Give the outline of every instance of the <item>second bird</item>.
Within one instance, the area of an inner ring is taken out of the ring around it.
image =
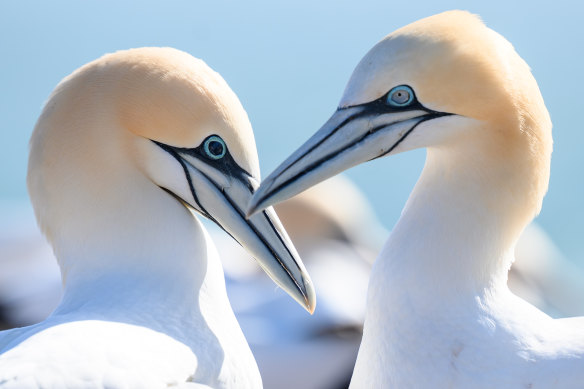
[[[584,318],[553,319],[509,291],[506,276],[513,259],[514,246],[524,228],[539,211],[548,185],[552,147],[551,122],[537,84],[529,68],[506,39],[483,24],[478,17],[465,12],[451,11],[417,21],[387,36],[368,52],[353,72],[337,110],[324,126],[269,176],[255,194],[248,214],[283,200],[335,174],[363,162],[417,148],[427,148],[426,164],[398,222],[373,266],[369,284],[364,333],[351,384],[351,388],[581,388],[584,381]],[[380,190],[393,190],[380,173]]]

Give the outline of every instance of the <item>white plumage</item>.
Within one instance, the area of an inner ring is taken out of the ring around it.
[[[315,308],[314,291],[300,259],[272,209],[248,221],[243,212],[259,181],[259,166],[251,127],[244,109],[222,78],[197,58],[170,48],[143,48],[113,53],[87,64],[62,81],[50,97],[32,135],[28,180],[29,190],[39,224],[54,249],[61,271],[65,292],[57,309],[40,324],[0,332],[0,388],[161,388],[166,387],[261,388],[260,373],[227,299],[222,267],[214,243],[191,210],[208,217],[250,251],[270,277],[310,312]]]
[[[44,388],[57,387],[80,388],[158,388],[187,381],[204,382],[214,387],[230,387],[234,384],[252,388],[261,387],[261,380],[254,359],[230,307],[225,290],[221,265],[213,244],[198,221],[193,218],[195,230],[184,232],[194,251],[181,257],[184,263],[170,263],[177,268],[166,276],[147,270],[133,278],[131,274],[113,274],[77,283],[72,276],[67,282],[63,300],[51,316],[41,323],[0,333],[0,388]],[[194,263],[201,263],[206,269],[200,268],[187,275],[185,271]]]

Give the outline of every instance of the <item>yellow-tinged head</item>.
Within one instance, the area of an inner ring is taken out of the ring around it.
[[[246,113],[237,97],[220,75],[209,67],[201,60],[181,51],[170,48],[143,48],[106,55],[97,61],[99,72],[108,71],[115,86],[112,103],[116,106],[116,115],[123,127],[139,136],[177,147],[190,148],[199,146],[205,138],[211,135],[218,135],[225,141],[235,162],[259,181],[259,165],[252,128]]]
[[[259,166],[252,128],[246,113],[237,97],[220,75],[209,67],[201,60],[177,49],[148,47],[115,52],[104,56],[81,67],[63,80],[50,97],[35,130],[31,145],[34,149],[39,141],[47,142],[42,145],[45,152],[49,153],[50,139],[44,139],[45,128],[56,123],[50,134],[59,132],[60,142],[87,131],[88,126],[83,126],[83,121],[96,122],[104,121],[116,125],[116,130],[126,131],[139,137],[158,141],[175,147],[192,148],[200,145],[205,138],[213,134],[218,135],[228,144],[232,156],[239,165],[259,180]],[[31,153],[31,162],[35,161],[37,153]],[[108,130],[103,129],[98,137]]]
[[[486,27],[477,16],[461,11],[450,11],[422,19],[397,30],[384,38],[369,51],[356,67],[347,86],[340,107],[352,106],[375,100],[385,94],[393,87],[404,84],[413,88],[419,101],[428,108],[443,112],[454,112],[459,115],[482,119],[494,118],[499,103],[504,104],[509,102],[516,86],[508,79],[514,77],[512,68],[519,66],[518,72],[529,71],[528,67],[515,52],[510,43],[494,31]]]
[[[519,200],[526,204],[518,226],[538,212],[547,186],[552,145],[550,120],[536,82],[527,65],[503,37],[485,26],[477,16],[461,11],[449,11],[420,20],[395,31],[383,39],[368,52],[353,72],[337,110],[327,123],[264,181],[254,197],[247,214],[285,199],[327,178],[355,165],[383,156],[421,147],[429,149],[427,168],[439,159],[442,166],[440,174],[455,175],[465,169],[458,177],[460,182],[475,176],[509,193],[484,200],[488,207],[515,206]]]
[[[100,234],[114,229],[108,240],[119,240],[119,250],[126,246],[130,235],[136,240],[125,255],[131,255],[152,244],[157,235],[169,235],[168,226],[158,226],[161,215],[169,215],[177,200],[216,222],[252,253],[258,262],[275,281],[311,312],[314,308],[314,291],[302,263],[272,209],[249,221],[244,218],[244,209],[259,183],[259,167],[253,132],[245,110],[225,81],[202,61],[173,48],[139,48],[106,55],[80,68],[62,81],[49,98],[32,136],[28,177],[28,187],[39,223],[60,256],[74,256],[99,246]],[[144,223],[144,214],[149,212],[154,215]]]

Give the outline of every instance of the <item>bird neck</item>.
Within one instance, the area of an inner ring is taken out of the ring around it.
[[[62,225],[60,231],[52,234],[54,247],[62,272],[64,284],[64,295],[60,304],[49,319],[50,323],[84,320],[99,320],[124,323],[145,327],[168,336],[188,346],[197,356],[197,370],[194,379],[218,387],[223,376],[230,374],[224,372],[224,365],[239,366],[253,376],[259,376],[254,360],[228,300],[223,270],[216,248],[202,224],[176,199],[147,180],[141,181],[139,174],[133,174],[135,181],[128,175],[125,180],[127,190],[113,182],[108,187],[117,188],[114,195],[103,192],[99,202],[91,202],[90,210],[71,204],[77,219],[86,223]]]
[[[521,164],[514,165],[504,158],[498,159],[484,153],[478,153],[476,147],[465,147],[458,150],[429,149],[424,169],[405,207],[380,256],[374,273],[382,274],[376,278],[385,285],[379,288],[416,288],[421,301],[433,301],[442,294],[449,294],[453,296],[473,296],[506,284],[508,270],[512,263],[514,246],[521,232],[537,211],[537,205],[542,198],[530,199],[525,196],[532,181],[528,169],[521,169]]]
[[[122,182],[115,182],[117,178],[112,176],[108,185],[103,185],[113,190],[105,190],[97,196],[80,191],[81,197],[86,200],[68,205],[74,217],[61,224],[58,233],[52,233],[52,243],[61,269],[65,292],[61,305],[57,311],[61,313],[85,311],[114,319],[117,315],[156,318],[172,316],[188,316],[201,309],[199,299],[202,290],[206,290],[206,297],[230,310],[225,290],[222,268],[212,242],[200,222],[180,203],[171,196],[139,175],[119,177]],[[163,315],[160,310],[169,311]],[[100,201],[92,201],[96,196]]]

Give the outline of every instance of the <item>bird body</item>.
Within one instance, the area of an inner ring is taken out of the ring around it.
[[[511,293],[506,284],[506,268],[512,261],[512,252],[500,251],[503,256],[499,274],[480,283],[469,274],[479,274],[484,270],[464,268],[465,264],[483,264],[485,258],[476,258],[476,244],[486,241],[486,231],[479,233],[481,223],[469,225],[468,216],[448,223],[445,212],[460,207],[448,207],[443,203],[439,207],[426,197],[428,208],[416,207],[415,211],[425,212],[432,207],[437,225],[432,226],[432,220],[426,219],[428,225],[419,225],[420,214],[407,207],[376,261],[371,273],[363,338],[352,381],[352,387],[461,387],[485,388],[498,387],[513,388],[544,387],[579,388],[584,378],[581,374],[584,354],[584,322],[583,318],[555,320]],[[479,242],[463,241],[468,247],[452,246],[450,237],[465,236],[464,229],[471,232]],[[486,247],[487,255],[494,247]]]
[[[313,288],[295,249],[272,209],[253,220],[245,220],[243,210],[259,182],[259,169],[251,125],[238,99],[221,77],[200,60],[171,48],[140,48],[109,54],[80,68],[58,85],[44,108],[32,135],[27,182],[38,223],[52,246],[60,267],[65,292],[59,306],[45,321],[32,326],[0,332],[0,388],[158,388],[170,386],[200,388],[261,388],[259,371],[227,298],[223,271],[216,248],[194,213],[207,217],[219,225],[251,253],[271,278],[311,312],[315,304]]]
[[[507,274],[513,260],[514,247],[523,229],[539,211],[548,185],[552,143],[550,118],[531,70],[504,38],[486,27],[476,16],[460,11],[450,11],[417,21],[388,35],[368,52],[355,69],[336,112],[322,128],[263,181],[248,209],[248,215],[285,199],[345,169],[376,158],[422,147],[428,149],[425,166],[400,218],[373,267],[369,284],[363,337],[350,388],[409,388],[432,387],[578,388],[584,381],[584,318],[554,320],[508,291]]]
[[[112,271],[96,279],[73,283],[67,286],[62,302],[52,315],[41,323],[0,333],[0,384],[22,388],[30,381],[30,388],[61,387],[107,387],[156,388],[187,381],[204,382],[214,388],[229,388],[233,387],[256,388],[261,387],[261,378],[250,350],[232,311],[226,294],[222,268],[215,247],[200,222],[186,214],[185,222],[193,223],[187,246],[186,255],[164,258],[166,264],[174,273],[165,278],[158,272],[138,275]],[[206,258],[206,266],[184,274],[194,263],[204,263],[193,258]]]

